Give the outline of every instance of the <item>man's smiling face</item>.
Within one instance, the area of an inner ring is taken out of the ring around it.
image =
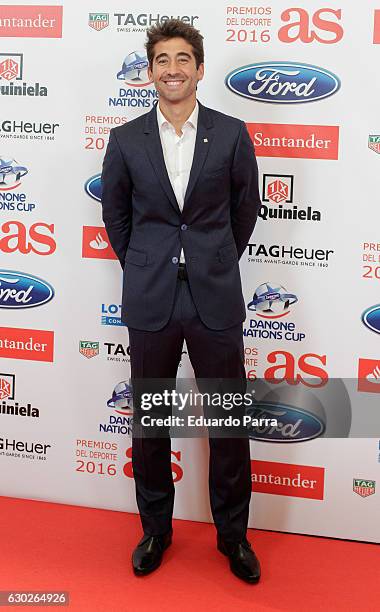
[[[154,55],[152,66],[148,70],[148,78],[152,80],[160,97],[172,103],[180,102],[193,95],[196,90],[197,82],[203,78],[204,70],[204,65],[201,63],[197,69],[196,62],[192,47],[187,41],[179,37],[157,42],[154,47]]]

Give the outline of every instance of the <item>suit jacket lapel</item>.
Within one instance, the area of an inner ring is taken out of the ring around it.
[[[207,157],[213,136],[213,124],[212,119],[206,108],[198,102],[199,108],[197,131],[193,160],[184,202],[184,209],[187,204]]]
[[[144,130],[145,134],[145,144],[148,156],[155,172],[161,184],[171,203],[177,212],[181,212],[168,175],[164,158],[157,122],[156,104],[148,114],[147,112]]]

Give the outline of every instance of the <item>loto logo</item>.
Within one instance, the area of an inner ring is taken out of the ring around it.
[[[85,258],[112,259],[118,259],[110,244],[106,231],[104,227],[85,226],[83,227],[82,246],[82,257]]]
[[[251,463],[252,477],[252,491],[258,493],[263,493],[321,500],[324,500],[324,484],[325,468],[321,467],[300,465],[266,461],[252,460]]]
[[[0,270],[0,308],[12,309],[29,308],[43,305],[50,301],[54,296],[54,289],[49,283],[35,276],[18,272],[6,270]]]
[[[0,357],[37,361],[52,362],[54,350],[54,332],[52,331],[15,328],[10,328],[0,327]]]
[[[0,227],[0,252],[8,254],[18,252],[24,255],[31,253],[45,256],[53,254],[56,249],[56,244],[52,235],[54,232],[54,224],[48,224],[41,222],[33,223],[28,230],[26,225],[19,221],[5,221]]]
[[[341,19],[342,13],[341,9],[323,8],[319,9],[310,16],[307,10],[303,8],[289,8],[282,12],[280,19],[288,24],[281,27],[278,33],[278,37],[281,42],[288,43],[299,41],[303,43],[311,43],[315,41],[324,44],[333,44],[339,42],[343,37],[344,31],[341,25],[338,23]]]
[[[317,101],[328,97],[336,93],[340,87],[340,81],[338,77],[326,69],[312,65],[289,62],[272,62],[247,65],[236,69],[227,75],[225,82],[228,89],[236,94],[256,101],[285,104],[290,104]]]
[[[2,5],[0,8],[0,37],[20,37],[43,38],[62,38],[62,20],[63,6],[43,6],[39,5],[35,6],[17,5]]]
[[[317,159],[323,159],[338,160],[339,130],[339,126],[327,126],[284,124],[267,124],[247,123],[247,128],[255,147],[256,156],[273,157]]]

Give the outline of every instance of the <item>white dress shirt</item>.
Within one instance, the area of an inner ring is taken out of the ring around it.
[[[183,211],[184,200],[193,159],[197,128],[199,107],[197,101],[195,107],[187,120],[181,128],[182,134],[178,136],[172,124],[168,122],[160,110],[158,102],[157,107],[157,118],[161,143],[166,167],[171,184],[179,206],[180,210]],[[184,264],[185,260],[183,250],[181,248],[180,262]]]

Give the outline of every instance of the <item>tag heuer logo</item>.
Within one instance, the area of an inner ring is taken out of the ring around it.
[[[89,17],[88,25],[97,31],[99,31],[105,28],[109,25],[109,14],[105,13],[91,13],[90,12]]]
[[[368,147],[375,152],[379,154],[380,154],[380,135],[369,135],[368,140]]]
[[[371,495],[375,494],[375,488],[376,482],[372,480],[354,479],[353,482],[353,491],[362,497],[367,497]]]
[[[91,358],[97,356],[99,353],[99,342],[85,341],[80,341],[79,344],[79,351],[81,354],[87,358]]]

